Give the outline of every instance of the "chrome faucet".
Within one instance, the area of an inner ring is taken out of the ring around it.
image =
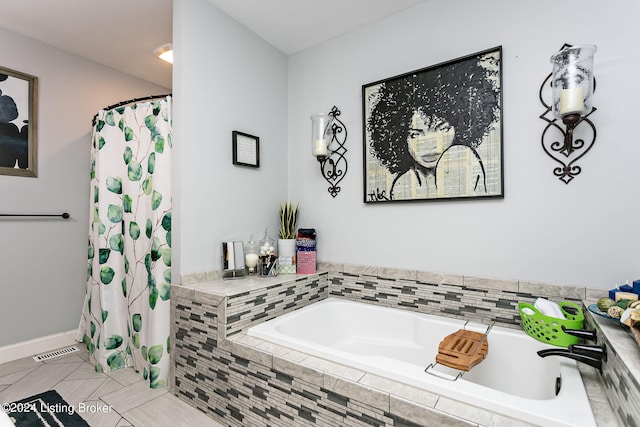
[[[569,358],[589,365],[601,371],[602,369],[602,362],[607,360],[606,347],[604,346],[595,346],[574,344],[567,347],[569,348],[554,348],[541,350],[536,353],[541,357],[554,356],[560,356]]]

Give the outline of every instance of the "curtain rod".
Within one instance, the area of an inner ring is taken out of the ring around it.
[[[164,98],[173,94],[169,93],[167,94],[158,95],[154,95],[143,97],[135,98],[128,100],[119,102],[108,106],[103,108],[102,110],[108,110],[120,107],[125,105],[134,103],[142,101],[146,101],[156,99]],[[95,123],[98,113],[93,116],[92,123],[92,127]]]
[[[0,214],[0,217],[60,217],[64,219],[66,219],[70,218],[70,214],[65,212],[61,214]]]

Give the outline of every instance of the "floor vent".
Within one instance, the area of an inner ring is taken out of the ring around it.
[[[48,360],[65,355],[66,355],[80,351],[77,347],[74,346],[56,350],[49,352],[34,356],[33,359],[37,362],[45,361]]]

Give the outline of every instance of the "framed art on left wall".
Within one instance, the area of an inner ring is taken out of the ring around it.
[[[0,174],[18,176],[37,177],[37,77],[6,68],[0,66]]]

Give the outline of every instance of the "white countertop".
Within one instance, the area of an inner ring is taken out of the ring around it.
[[[289,282],[293,282],[300,279],[305,279],[312,276],[321,276],[323,272],[312,274],[283,274],[276,276],[248,276],[244,278],[224,279],[218,279],[202,282],[183,285],[177,285],[184,288],[191,289],[200,292],[223,296],[232,296]]]

